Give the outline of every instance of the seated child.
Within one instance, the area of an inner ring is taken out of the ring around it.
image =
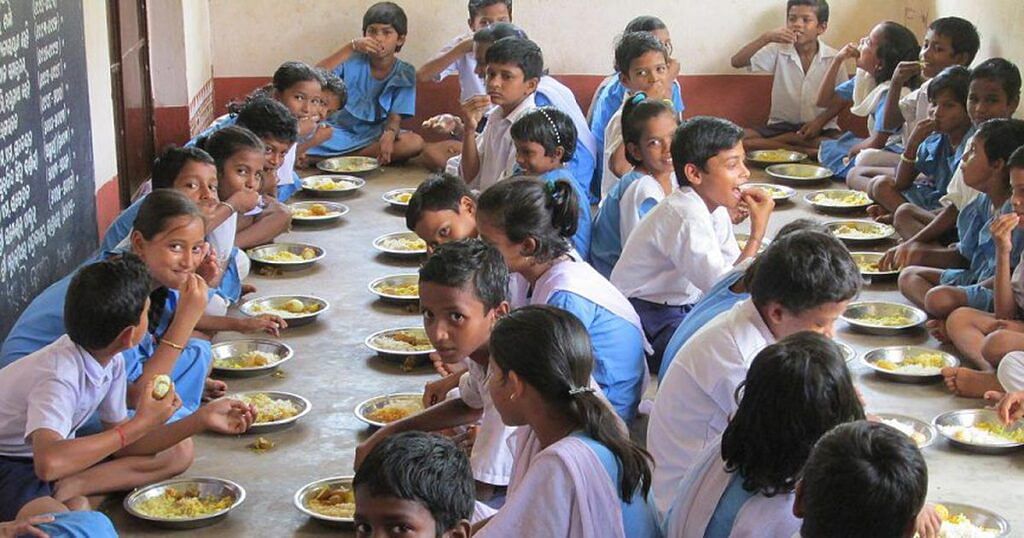
[[[647,445],[655,460],[654,499],[660,511],[665,511],[673,499],[677,485],[695,463],[698,456],[725,428],[729,416],[736,412],[735,396],[756,353],[766,346],[797,332],[810,330],[831,337],[834,323],[861,287],[860,271],[843,244],[831,235],[813,231],[800,231],[774,241],[755,263],[753,276],[747,276],[751,297],[716,317],[686,343],[673,358],[659,387],[649,422]]]
[[[407,228],[425,241],[429,252],[446,243],[477,236],[476,223],[476,200],[474,195],[460,178],[447,174],[442,173],[430,175],[418,186],[411,197],[405,215]]]
[[[623,114],[622,136],[626,149],[626,157],[634,167],[609,192],[602,202],[595,220],[591,244],[591,264],[607,279],[621,254],[622,245],[642,218],[656,205],[676,188],[676,180],[673,171],[670,151],[672,135],[678,125],[678,116],[668,103],[660,100],[647,99],[645,94],[641,92],[629,98],[624,105]]]
[[[310,148],[315,147],[330,139],[334,130],[326,120],[344,107],[347,101],[347,90],[343,80],[332,72],[321,67],[314,68],[322,80],[321,90],[319,99],[313,103],[315,111],[309,116],[308,127],[309,131],[297,141],[297,147],[296,166],[308,166],[306,153]],[[298,186],[301,188],[301,180]]]
[[[912,538],[915,534],[915,519],[924,504],[927,493],[928,471],[925,460],[916,446],[905,434],[883,424],[865,421],[858,421],[837,426],[818,441],[811,453],[797,486],[793,514],[802,519],[799,538],[864,537],[891,537]]]
[[[124,354],[146,338],[150,311],[150,274],[143,262],[131,254],[88,265],[77,271],[66,289],[65,321],[68,332],[51,344],[0,370],[0,521],[48,513],[88,509],[87,495],[128,490],[185,472],[192,460],[192,446],[188,438],[204,429],[237,435],[247,430],[255,418],[255,409],[241,402],[227,399],[214,402],[172,426],[163,425],[183,402],[173,390],[162,396],[154,392],[155,376],[145,377],[135,402],[134,417],[129,414],[126,396],[128,373]],[[193,325],[205,302],[204,288],[184,289],[177,319]],[[105,430],[76,439],[75,431],[97,412]]]
[[[667,342],[693,305],[726,273],[736,264],[754,256],[760,247],[773,206],[772,198],[760,189],[739,190],[749,177],[742,140],[742,129],[726,120],[707,117],[697,117],[683,122],[675,132],[671,145],[671,156],[679,189],[671,193],[644,218],[625,242],[621,256],[611,274],[611,281],[630,301],[642,320],[645,334],[654,349],[649,363],[652,371],[657,371]],[[750,208],[751,220],[750,239],[742,250],[738,248],[728,210],[738,207],[741,202]]]
[[[575,189],[566,181],[556,181],[552,187],[530,178],[512,178],[496,184],[482,194],[478,203],[477,229],[481,238],[499,250],[513,276],[511,284],[510,303],[514,307],[548,304],[571,312],[584,324],[593,344],[596,363],[594,377],[616,412],[627,422],[633,418],[644,389],[646,374],[643,355],[645,346],[640,320],[626,298],[588,264],[571,259],[569,239],[574,235],[578,219],[578,200]]]
[[[731,536],[754,536],[791,537],[801,525],[793,513],[794,490],[808,456],[818,439],[836,425],[864,419],[865,414],[840,349],[826,337],[812,332],[799,332],[765,348],[756,355],[736,396],[738,405],[720,439],[708,445],[677,487],[675,499],[665,517],[663,528],[666,537],[703,536],[710,538],[727,538]]]
[[[944,320],[954,309],[965,306],[988,312],[993,310],[993,295],[990,282],[984,282],[993,276],[996,263],[995,246],[990,228],[997,217],[1011,211],[1011,195],[1008,162],[1012,152],[1024,144],[1024,121],[998,119],[985,122],[973,137],[962,169],[965,184],[981,192],[958,216],[959,244],[944,251],[931,253],[929,261],[934,262],[934,266],[914,266],[903,268],[899,278],[899,290],[910,300],[934,317]],[[1010,258],[1016,261],[1024,245],[1024,232],[1013,233]]]
[[[996,410],[1004,425],[1010,426],[1024,418],[1024,360],[1024,352],[1012,352],[1017,368],[1015,381],[1018,381],[1013,385],[1008,385],[1014,387],[1010,392],[1004,393],[989,394],[986,396],[997,397]],[[1012,362],[1009,356],[1002,362],[1007,363]]]
[[[771,108],[767,126],[746,130],[744,140],[746,150],[787,149],[815,155],[823,137],[839,136],[839,129],[835,119],[840,111],[839,103],[835,102],[827,108],[817,106],[818,91],[837,51],[823,42],[820,37],[828,28],[829,6],[826,0],[788,0],[786,4],[787,14],[785,27],[766,32],[747,44],[732,57],[731,64],[733,68],[749,68],[749,72],[773,74]],[[847,81],[846,71],[838,71],[835,83]]]
[[[117,538],[118,534],[109,518],[101,512],[88,510],[52,513],[22,518],[8,522],[0,522],[0,537],[7,538],[19,538],[24,536],[62,538]]]
[[[307,151],[309,157],[325,157],[337,155],[359,155],[377,158],[381,165],[403,162],[419,154],[423,146],[423,139],[417,134],[399,129],[402,117],[411,117],[415,114],[416,86],[415,70],[413,66],[397,58],[397,54],[405,43],[408,28],[406,13],[394,2],[377,2],[365,12],[362,22],[363,37],[354,39],[318,64],[331,70],[344,81],[349,97],[344,107],[328,120],[332,129],[331,138],[322,144]]]
[[[856,162],[858,166],[876,165],[893,166],[898,162],[899,141],[898,129],[885,129],[881,122],[892,74],[899,62],[913,60],[918,57],[919,49],[917,39],[909,29],[895,22],[887,21],[876,25],[868,36],[863,37],[858,45],[852,43],[845,45],[833,59],[819,89],[817,105],[821,107],[829,107],[838,102],[844,106],[852,105],[851,114],[867,118],[869,137],[863,140],[850,131],[835,140],[822,140],[817,157],[822,164],[831,169],[838,179],[847,179],[847,174],[854,165],[858,154],[865,149],[886,149],[885,153],[880,154],[869,162]],[[847,59],[856,59],[857,71],[854,78],[837,85],[838,75]],[[853,181],[851,176],[847,183],[852,189],[865,190],[867,185]]]
[[[659,536],[655,514],[646,499],[650,487],[651,463],[648,453],[631,440],[619,420],[592,385],[591,373],[596,363],[587,329],[575,315],[551,306],[525,306],[498,320],[491,334],[488,391],[505,425],[515,426],[512,476],[505,505],[474,535],[483,538],[517,536],[576,536],[620,538],[645,538]]]
[[[473,479],[469,461],[463,452],[451,441],[441,436],[422,432],[406,432],[385,439],[369,453],[354,475],[353,482],[355,497],[355,525],[359,532],[368,536],[389,535],[390,529],[401,528],[401,534],[410,538],[468,538],[470,534],[470,518],[473,514]]]
[[[580,201],[577,228],[572,238],[573,247],[582,260],[588,261],[591,238],[591,216],[589,204],[585,203],[589,196],[585,187],[575,180],[567,166],[578,149],[576,128],[569,116],[557,108],[550,106],[543,106],[523,114],[512,126],[510,132],[516,151],[516,175],[533,175],[551,185],[559,179],[567,181],[573,186]]]
[[[477,59],[474,53],[474,33],[498,22],[512,22],[512,0],[470,0],[468,3],[469,17],[467,21],[470,31],[456,37],[444,46],[439,53],[422,65],[416,72],[417,82],[438,82],[454,74],[459,75],[460,91],[460,103],[479,95],[487,95],[482,78],[477,75]]]
[[[477,239],[468,239],[443,245],[436,249],[419,271],[420,303],[427,335],[446,364],[468,363],[468,372],[460,376],[451,376],[428,384],[424,396],[425,403],[432,405],[423,412],[387,425],[377,431],[357,448],[356,465],[384,439],[406,430],[435,431],[482,422],[471,451],[470,460],[480,500],[487,501],[493,492],[507,487],[513,460],[506,440],[514,429],[504,426],[485,386],[489,373],[489,355],[488,346],[491,329],[496,320],[508,313],[509,307],[507,300],[508,272],[498,251]],[[456,387],[460,390],[457,397],[445,400],[445,394]]]

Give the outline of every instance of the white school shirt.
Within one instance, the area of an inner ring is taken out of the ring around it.
[[[658,511],[665,514],[674,499],[680,481],[696,462],[700,453],[723,432],[730,416],[736,411],[735,390],[744,380],[751,361],[758,352],[776,340],[750,298],[716,317],[692,337],[673,357],[656,395],[647,433],[647,446],[654,460],[652,491]]]
[[[967,185],[963,178],[962,167],[962,162],[958,164],[947,187],[947,193],[940,198],[940,203],[944,206],[953,205],[960,211],[976,198],[981,192]],[[970,139],[965,142],[964,147],[968,147],[973,139],[974,135],[972,134]]]
[[[456,59],[435,77],[436,82],[455,74],[459,75],[460,89],[460,103],[474,96],[487,94],[483,81],[475,72],[477,63],[474,52],[470,51]],[[472,35],[472,33],[466,33],[453,38],[438,53],[442,55],[453,49],[464,39]]]
[[[619,259],[611,274],[611,281],[627,298],[636,298],[655,303],[677,306],[696,303],[725,274],[732,269],[740,253],[727,209],[721,206],[711,213],[702,199],[691,187],[682,187],[666,197],[639,224],[625,242]]]
[[[603,200],[607,194],[621,178],[613,173],[610,168],[610,161],[611,157],[623,144],[621,121],[625,99],[623,103],[610,119],[605,129],[604,145],[602,159],[602,168],[603,172],[601,184],[601,199]]]
[[[918,123],[922,120],[928,117],[929,100],[927,94],[927,89],[932,79],[928,79],[922,83],[920,87],[901,96],[899,103],[899,108],[905,122],[903,132],[904,136],[909,137]]]
[[[997,367],[997,378],[1007,393],[1024,391],[1024,351],[1014,351],[1005,355]]]
[[[818,92],[825,77],[832,59],[838,54],[836,50],[818,39],[818,50],[805,74],[799,54],[792,44],[770,43],[756,52],[751,58],[749,68],[750,72],[774,73],[771,101],[771,108],[768,125],[785,122],[796,124],[802,124],[812,120],[826,110],[816,106]],[[849,76],[844,70],[840,70],[835,79],[835,84],[845,82]],[[823,129],[839,129],[835,117]]]
[[[484,410],[470,457],[471,468],[475,479],[485,483],[500,486],[507,486],[512,472],[513,457],[508,442],[509,437],[515,432],[517,428],[505,426],[498,412],[494,406],[487,388],[488,369],[472,360],[467,360],[468,371],[461,376],[459,382],[459,393],[462,400],[468,407]]]
[[[117,353],[105,366],[101,366],[85,349],[72,342],[68,335],[63,335],[53,343],[17,361],[0,370],[0,456],[32,457],[33,453],[29,435],[40,429],[54,430],[64,439],[74,438],[76,432],[98,409],[101,422],[118,423],[127,419],[126,394],[127,384],[123,357]]]
[[[297,155],[297,143],[294,143],[284,157],[281,165],[276,172],[278,180],[276,185],[289,185],[294,183],[294,172]]]
[[[506,116],[500,105],[487,114],[488,119],[483,131],[477,138],[477,147],[479,158],[479,170],[475,178],[466,178],[462,170],[461,160],[459,166],[459,174],[471,188],[476,189],[482,192],[499,181],[511,175],[516,163],[516,151],[511,137],[510,130],[513,123],[527,112],[535,108],[534,94],[529,94],[510,114]]]
[[[621,196],[619,204],[620,210],[620,244],[623,244],[642,219],[641,210],[649,211],[653,208],[646,205],[654,206],[661,202],[666,196],[659,182],[650,175],[645,175],[632,183]],[[677,190],[677,184],[674,172],[669,180],[673,191]]]

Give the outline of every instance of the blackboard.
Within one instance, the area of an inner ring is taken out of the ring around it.
[[[0,0],[0,338],[6,335],[21,311],[41,290],[70,272],[97,247],[97,229],[82,0]]]

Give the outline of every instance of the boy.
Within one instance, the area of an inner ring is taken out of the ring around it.
[[[842,243],[831,235],[813,231],[794,232],[773,242],[756,263],[771,270],[756,270],[748,281],[751,297],[719,315],[689,340],[674,357],[666,357],[671,363],[657,393],[648,428],[648,448],[655,462],[652,491],[659,509],[666,510],[672,501],[678,482],[687,472],[699,453],[723,431],[729,417],[737,408],[735,392],[745,378],[750,362],[762,348],[799,331],[809,330],[831,337],[835,321],[860,289],[861,277],[857,266]]]
[[[837,51],[821,41],[820,37],[828,28],[829,6],[826,0],[787,0],[787,24],[782,28],[766,32],[746,45],[731,58],[733,68],[748,67],[751,72],[773,73],[771,109],[767,126],[745,131],[745,146],[746,150],[789,149],[815,155],[822,136],[839,135],[839,129],[835,119],[840,109],[839,103],[827,108],[816,107],[818,90],[833,58],[837,55]],[[848,77],[845,71],[840,71],[834,84],[843,83]]]
[[[235,125],[251,130],[263,142],[266,151],[263,170],[262,191],[262,202],[253,210],[238,216],[235,244],[240,250],[273,242],[276,237],[288,230],[291,220],[291,214],[287,207],[276,199],[276,193],[278,173],[295,144],[298,135],[297,120],[283,104],[271,98],[263,97],[251,100],[238,112]]]
[[[309,138],[298,143],[297,150],[297,162],[301,166],[306,167],[306,151],[330,139],[334,130],[326,120],[339,110],[344,107],[347,101],[347,89],[342,79],[332,72],[321,67],[314,69],[323,81],[319,99],[313,103],[315,113],[311,117],[316,123],[315,129]]]
[[[127,410],[125,364],[121,352],[138,345],[148,330],[149,274],[142,262],[132,254],[82,267],[69,284],[65,305],[66,334],[50,345],[0,370],[0,521],[46,513],[89,509],[85,496],[129,489],[183,473],[192,462],[191,435],[207,429],[235,435],[246,431],[256,415],[253,408],[235,400],[220,400],[173,424],[163,425],[181,405],[181,399],[172,391],[160,398],[153,391],[155,378],[147,381],[132,417]],[[198,319],[205,304],[205,286],[197,286],[181,293],[176,315]],[[76,439],[74,432],[96,412],[104,425],[104,432]]]
[[[473,51],[474,33],[496,22],[512,22],[512,0],[470,0],[468,3],[469,17],[467,21],[470,31],[455,38],[443,47],[439,53],[420,67],[416,72],[417,82],[437,82],[453,74],[458,74],[460,83],[460,103],[478,95],[486,95],[483,80],[476,75],[477,61]]]
[[[797,483],[793,514],[803,520],[799,538],[823,538],[841,536],[854,538],[899,537],[909,538],[915,535],[915,519],[924,504],[927,493],[928,471],[923,457],[913,442],[904,434],[884,424],[865,421],[857,421],[838,426],[826,434],[816,443],[805,466],[802,479]]]
[[[391,528],[402,528],[401,535],[411,538],[469,538],[471,529],[469,520],[474,510],[472,473],[467,457],[453,442],[441,436],[419,432],[405,432],[386,439],[368,454],[353,478],[356,505],[354,517],[357,535],[362,537],[387,535]]]
[[[692,307],[718,280],[736,264],[756,255],[763,239],[773,204],[772,198],[760,189],[739,190],[749,177],[742,140],[743,130],[725,119],[697,117],[683,122],[674,133],[671,148],[674,170],[680,188],[661,201],[636,228],[626,241],[619,260],[612,272],[610,280],[632,303],[640,317],[648,340],[652,345],[651,369],[656,372],[669,338]],[[742,251],[738,248],[728,211],[736,208],[742,203],[749,207],[751,218],[750,239]]]
[[[426,180],[418,186],[409,201],[405,216],[407,228],[426,242],[429,253],[440,245],[450,242],[477,236],[476,225],[476,203],[474,195],[460,178],[448,174],[440,173],[428,176]]]
[[[510,310],[506,297],[509,275],[501,254],[494,248],[477,239],[469,239],[445,244],[437,248],[419,271],[420,303],[427,335],[443,361],[449,365],[468,364],[468,371],[460,377],[450,376],[427,385],[424,396],[425,403],[432,406],[421,413],[387,425],[376,432],[357,448],[356,465],[383,439],[405,430],[434,431],[475,424],[482,420],[470,457],[477,488],[477,498],[484,502],[508,485],[513,457],[506,441],[515,428],[505,427],[493,405],[486,387],[490,331],[495,322]],[[445,395],[457,386],[460,396],[445,401]]]

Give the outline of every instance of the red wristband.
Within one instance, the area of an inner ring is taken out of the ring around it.
[[[114,426],[114,431],[118,434],[120,441],[120,449],[124,449],[127,445],[127,441],[125,436],[120,425],[115,427]]]

